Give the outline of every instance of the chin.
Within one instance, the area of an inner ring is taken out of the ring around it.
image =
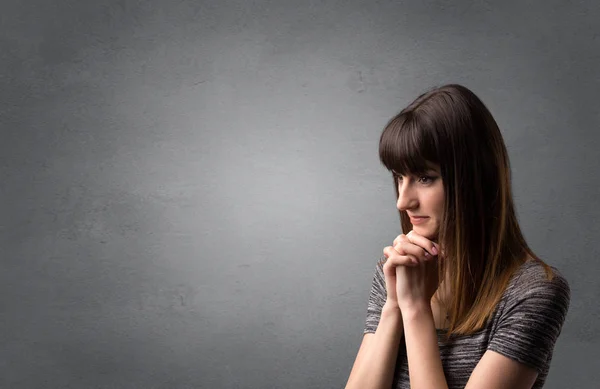
[[[427,228],[423,226],[416,225],[413,225],[413,230],[418,234],[424,237],[433,241],[437,241],[438,235],[438,229]]]

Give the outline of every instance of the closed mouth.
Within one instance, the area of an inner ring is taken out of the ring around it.
[[[416,224],[420,224],[424,222],[426,222],[424,221],[430,217],[422,216],[413,216],[411,217],[410,218],[411,224],[415,225]]]

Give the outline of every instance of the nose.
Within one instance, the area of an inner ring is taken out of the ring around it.
[[[405,179],[398,184],[398,190],[399,194],[397,202],[397,210],[404,211],[408,209],[415,209],[418,205],[418,199],[414,189],[409,181]]]

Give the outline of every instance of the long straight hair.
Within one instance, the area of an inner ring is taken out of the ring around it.
[[[431,163],[440,165],[444,191],[444,211],[438,235],[438,242],[444,258],[438,262],[440,280],[447,279],[450,296],[440,295],[448,313],[449,325],[447,336],[471,334],[483,328],[493,313],[515,270],[528,259],[541,262],[549,278],[553,277],[552,269],[533,253],[527,244],[518,223],[512,195],[509,158],[499,127],[486,106],[472,91],[461,85],[451,84],[430,90],[419,97],[388,122],[381,135],[379,147],[380,160],[387,169],[398,174],[424,174]],[[406,211],[400,211],[401,228],[405,234],[413,229]],[[398,183],[393,173],[395,192],[398,199]]]

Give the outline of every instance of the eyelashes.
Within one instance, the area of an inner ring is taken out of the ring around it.
[[[420,182],[427,184],[433,183],[437,177],[431,176],[421,176],[419,179]],[[423,179],[427,180],[427,182],[423,182]]]
[[[437,176],[429,175],[419,175],[417,179],[417,181],[423,184],[427,185],[432,183],[438,178]],[[403,180],[403,176],[394,172],[393,173],[394,180],[398,183],[402,181]]]

